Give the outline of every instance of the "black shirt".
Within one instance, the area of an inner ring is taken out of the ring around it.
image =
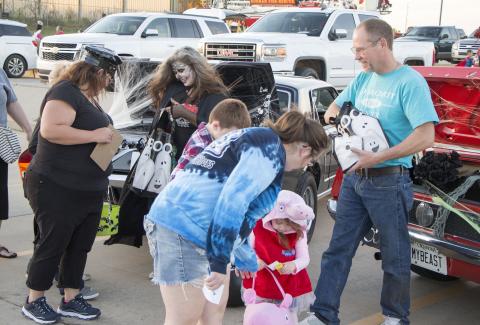
[[[36,153],[29,167],[34,172],[43,175],[58,184],[65,187],[77,190],[86,191],[103,191],[107,189],[108,183],[108,177],[111,173],[112,169],[111,164],[105,172],[89,157],[97,143],[92,143],[73,145],[64,145],[52,143],[42,137],[39,131],[38,136],[38,143]],[[69,81],[61,81],[50,89],[47,93],[41,105],[41,113],[48,100],[60,100],[70,105],[76,112],[75,120],[71,126],[74,128],[84,130],[94,130],[102,127],[106,127],[112,122],[109,116],[91,103],[83,94],[78,87]]]
[[[172,135],[172,141],[176,148],[176,157],[177,161],[181,156],[183,149],[190,137],[197,128],[184,118],[177,118],[175,121],[174,131]],[[209,116],[215,105],[227,97],[222,94],[209,94],[205,93],[196,103],[189,103],[198,107],[197,120],[197,126],[202,122],[208,122]],[[171,105],[171,98],[182,104],[186,102],[188,98],[186,87],[180,82],[175,82],[168,86],[160,105],[160,109]]]

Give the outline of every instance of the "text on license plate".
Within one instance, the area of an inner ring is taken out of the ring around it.
[[[411,242],[411,263],[420,267],[442,274],[447,275],[447,260],[445,255],[439,253],[437,248],[421,243],[415,242]]]

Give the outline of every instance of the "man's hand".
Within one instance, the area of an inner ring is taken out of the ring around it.
[[[287,262],[283,263],[283,267],[279,270],[278,271],[280,274],[285,275],[290,274],[294,274],[296,270],[296,266],[295,262],[291,261],[292,262]]]
[[[325,113],[324,116],[325,123],[330,124],[331,124],[330,119],[332,118],[336,118],[340,111],[340,107],[333,102],[332,102]]]
[[[210,290],[215,290],[221,286],[225,282],[226,276],[225,274],[214,272],[213,272],[206,278],[205,283],[206,287]]]
[[[351,148],[351,151],[357,155],[359,159],[352,167],[349,171],[349,173],[362,168],[368,168],[372,167],[376,165],[380,162],[376,153],[374,153],[354,148]]]

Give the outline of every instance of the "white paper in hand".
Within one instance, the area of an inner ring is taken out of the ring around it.
[[[202,290],[205,297],[208,301],[214,304],[219,304],[221,299],[224,288],[224,287],[223,283],[220,287],[215,290],[211,290],[209,289],[204,285]]]

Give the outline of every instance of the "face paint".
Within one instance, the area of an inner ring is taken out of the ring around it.
[[[172,64],[172,68],[173,72],[175,75],[176,79],[183,83],[184,85],[188,87],[193,85],[195,76],[194,72],[191,68],[191,67],[185,64],[178,62],[176,62]]]

